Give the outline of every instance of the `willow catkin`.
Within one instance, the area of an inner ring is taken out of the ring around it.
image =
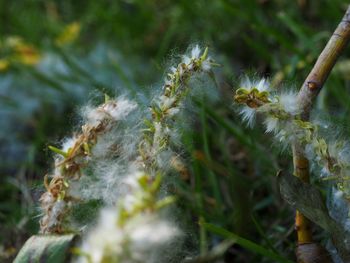
[[[70,222],[70,218],[72,207],[82,199],[82,196],[78,195],[75,190],[80,183],[79,182],[84,173],[84,169],[91,161],[94,157],[92,153],[94,147],[102,136],[112,129],[113,126],[136,108],[136,104],[121,97],[115,100],[109,100],[100,106],[89,110],[86,122],[81,128],[81,132],[66,140],[61,149],[51,146],[50,149],[57,153],[55,160],[55,170],[49,175],[45,175],[44,182],[47,191],[43,193],[39,200],[41,205],[42,213],[40,220],[40,233],[45,234],[61,234],[75,230]]]
[[[78,262],[99,263],[103,262],[114,263],[136,263],[143,262],[158,263],[169,262],[178,263],[184,257],[183,242],[184,235],[173,216],[168,206],[177,199],[169,195],[163,181],[170,170],[169,166],[174,164],[174,158],[178,156],[173,146],[174,140],[177,136],[177,130],[178,118],[184,106],[185,99],[191,90],[191,80],[202,73],[209,74],[214,63],[208,56],[208,49],[203,50],[195,46],[188,55],[183,56],[181,62],[175,67],[171,67],[160,92],[152,102],[150,118],[140,119],[140,123],[144,122],[145,126],[141,128],[141,135],[135,155],[130,158],[125,158],[121,154],[117,159],[121,158],[126,159],[125,166],[125,175],[121,177],[117,176],[118,184],[113,191],[120,192],[117,203],[104,209],[96,226],[90,230],[83,242],[80,249],[82,257],[78,258]]]
[[[300,105],[297,100],[297,93],[290,92],[277,92],[272,90],[268,82],[264,79],[257,81],[251,81],[248,78],[241,83],[241,87],[237,89],[235,94],[234,99],[238,104],[242,105],[240,112],[244,121],[247,121],[249,125],[252,125],[256,114],[260,114],[264,119],[265,129],[267,133],[272,133],[282,147],[286,148],[296,143],[300,144],[300,151],[304,153],[306,157],[314,166],[318,167],[322,170],[318,175],[318,179],[332,180],[338,192],[333,191],[328,200],[335,204],[328,207],[331,216],[346,232],[349,228],[349,204],[350,188],[349,178],[350,172],[350,151],[349,142],[333,138],[330,140],[323,135],[332,132],[328,125],[321,125],[314,120],[308,121],[304,121],[301,117],[302,111]],[[307,242],[298,248],[298,262],[308,263],[309,262],[331,262],[329,256],[322,247],[307,240]],[[342,241],[346,244],[346,239]]]

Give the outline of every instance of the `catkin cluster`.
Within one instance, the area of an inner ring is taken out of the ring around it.
[[[45,176],[45,185],[47,190],[40,199],[43,215],[40,221],[41,233],[62,233],[79,230],[70,220],[70,216],[76,204],[92,200],[101,200],[105,206],[95,227],[87,232],[80,248],[75,251],[80,255],[77,262],[170,262],[176,260],[177,249],[181,244],[183,235],[174,221],[169,215],[169,205],[175,201],[175,197],[167,193],[165,185],[166,176],[176,159],[179,163],[178,153],[172,147],[172,141],[176,136],[176,122],[184,104],[184,100],[191,91],[190,80],[202,73],[209,73],[215,64],[208,56],[208,49],[202,50],[196,45],[188,55],[183,56],[180,63],[170,69],[161,90],[152,101],[150,118],[135,112],[140,111],[136,104],[122,97],[112,100],[108,98],[102,106],[84,108],[85,123],[80,133],[65,141],[61,149],[50,147],[56,154],[54,172],[49,176]],[[139,118],[135,123],[135,116]],[[131,111],[134,115],[130,116]]]
[[[169,148],[169,142],[174,135],[175,131],[174,125],[176,114],[177,116],[182,107],[183,100],[190,91],[189,86],[189,80],[196,74],[204,72],[204,73],[208,73],[215,64],[208,56],[208,49],[206,48],[202,54],[202,52],[198,45],[191,50],[190,56],[185,55],[180,63],[175,67],[171,67],[169,72],[166,77],[164,85],[162,87],[162,94],[154,99],[154,103],[151,107],[151,119],[145,121],[145,127],[142,140],[140,143],[139,152],[144,167],[151,173],[164,165],[161,159],[162,153],[166,152]]]
[[[126,100],[108,100],[102,105],[94,109],[90,109],[87,115],[87,122],[81,127],[81,132],[66,140],[61,150],[52,146],[48,147],[57,154],[55,158],[55,168],[51,175],[46,175],[44,181],[45,186],[47,191],[40,197],[41,207],[43,212],[43,216],[40,220],[40,233],[52,233],[59,234],[75,230],[70,228],[69,215],[69,211],[74,204],[80,201],[79,195],[75,195],[74,192],[80,180],[84,173],[84,169],[93,157],[92,150],[98,141],[99,137],[106,133],[119,121],[125,118],[136,106],[136,105]]]
[[[319,177],[323,180],[331,180],[335,182],[337,191],[333,191],[332,200],[342,199],[342,210],[348,211],[348,200],[350,200],[350,147],[349,142],[342,140],[328,140],[321,135],[331,131],[326,129],[331,125],[322,125],[314,120],[308,121],[301,120],[301,110],[297,101],[297,94],[292,91],[278,93],[272,91],[267,80],[252,81],[247,78],[241,84],[240,88],[236,90],[234,97],[235,102],[242,105],[240,112],[244,120],[252,124],[258,112],[264,119],[265,129],[267,133],[272,133],[279,142],[285,145],[290,145],[294,142],[298,142],[302,147],[306,156],[313,165],[320,168]],[[337,218],[338,221],[347,222],[347,230],[350,230],[349,225],[349,216],[346,212],[346,220]],[[332,215],[332,207],[330,207],[331,213]]]
[[[142,120],[146,124],[142,129],[142,133],[138,147],[138,153],[134,160],[128,162],[128,171],[121,184],[126,190],[115,207],[111,207],[104,209],[99,222],[86,239],[81,248],[86,260],[92,262],[175,262],[177,250],[181,244],[182,236],[180,229],[172,221],[167,214],[161,211],[175,200],[173,196],[161,193],[162,185],[169,167],[173,154],[171,150],[171,139],[174,133],[175,116],[180,112],[184,98],[190,92],[189,79],[198,73],[209,72],[213,63],[209,57],[207,48],[203,53],[199,47],[195,46],[191,51],[191,56],[184,56],[179,64],[171,69],[162,88],[162,93],[155,98],[151,110],[151,118]],[[107,232],[110,238],[104,238]],[[79,260],[84,261],[84,257]]]

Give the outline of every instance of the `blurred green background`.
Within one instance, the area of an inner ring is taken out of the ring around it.
[[[266,0],[171,0],[68,1],[30,0],[14,1],[0,0],[0,234],[0,259],[9,263],[26,239],[38,231],[38,198],[43,191],[42,178],[52,167],[51,154],[47,149],[47,144],[59,144],[60,140],[79,126],[77,111],[86,101],[103,99],[103,93],[119,94],[125,92],[142,103],[147,103],[151,86],[161,83],[165,68],[173,57],[185,51],[189,45],[196,43],[210,48],[211,56],[223,66],[216,70],[221,98],[217,103],[197,102],[199,116],[193,117],[194,129],[183,134],[186,148],[184,154],[189,160],[189,174],[177,180],[180,207],[194,223],[200,220],[213,223],[253,241],[290,259],[294,258],[293,210],[280,198],[274,176],[278,170],[290,168],[289,150],[282,152],[260,128],[250,129],[240,122],[231,101],[233,89],[237,87],[241,74],[248,73],[271,78],[273,86],[298,89],[347,8],[347,1],[335,0],[308,1]],[[344,125],[343,136],[349,136],[349,81],[350,71],[349,48],[333,71],[317,103],[317,108],[323,112],[322,117]],[[227,262],[272,262],[267,259],[233,244],[223,256]],[[198,251],[204,255],[224,239],[196,226],[194,230],[198,239]],[[325,237],[318,235],[320,241]]]

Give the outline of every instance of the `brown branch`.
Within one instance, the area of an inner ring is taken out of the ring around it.
[[[292,148],[293,148],[293,157],[294,171],[294,175],[301,179],[304,182],[309,183],[309,163],[303,154],[303,150],[299,144],[294,144]],[[296,210],[295,224],[295,228],[297,235],[298,245],[300,245],[313,242],[312,237],[311,226],[310,222],[303,214]]]
[[[306,79],[298,95],[298,101],[303,110],[303,118],[308,119],[309,115],[312,105],[318,94],[322,88],[324,83],[329,75],[336,61],[347,45],[349,41],[350,37],[350,6],[349,6],[342,20],[339,24],[326,46],[318,58],[313,68]]]
[[[313,103],[323,86],[338,58],[348,44],[350,37],[350,6],[349,6],[342,20],[339,24],[326,46],[318,58],[313,68],[306,79],[301,88],[298,95],[298,102],[302,110],[302,120],[308,120]],[[302,148],[297,142],[293,146],[294,175],[298,177],[305,182],[309,182],[309,163],[305,156]],[[298,239],[298,245],[312,243],[312,235],[310,225],[310,221],[301,213],[297,210],[295,222]]]

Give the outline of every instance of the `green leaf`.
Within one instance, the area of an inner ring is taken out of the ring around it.
[[[43,263],[47,262],[52,263],[62,263],[66,262],[70,256],[70,248],[73,244],[74,234],[67,235],[35,235],[28,239],[18,254],[13,263]]]
[[[211,232],[233,241],[246,249],[270,259],[274,262],[288,263],[292,263],[293,262],[272,251],[267,249],[264,247],[249,240],[239,236],[238,235],[220,227],[207,223],[201,223],[207,230]]]
[[[350,262],[350,250],[345,241],[347,238],[347,232],[343,229],[341,225],[332,218],[330,216],[319,189],[312,185],[303,182],[298,178],[288,173],[284,174],[278,174],[278,181],[281,194],[284,200],[299,211],[310,220],[318,225],[331,234],[333,243],[337,250],[339,255],[343,260],[343,262]]]
[[[155,204],[157,210],[160,209],[161,209],[171,204],[173,204],[177,200],[175,196],[168,196],[156,202],[156,206]]]
[[[225,240],[223,241],[217,245],[210,251],[193,258],[186,259],[185,258],[184,263],[202,263],[219,262],[223,262],[218,260],[222,259],[225,253],[234,243],[234,241],[230,240]]]
[[[68,153],[60,149],[50,145],[47,147],[52,151],[63,156],[63,157],[67,158],[68,154]]]
[[[110,96],[106,93],[104,95],[105,103],[109,102],[111,100]]]
[[[203,61],[207,58],[208,54],[208,47],[206,47],[200,59],[202,60],[200,61]]]

